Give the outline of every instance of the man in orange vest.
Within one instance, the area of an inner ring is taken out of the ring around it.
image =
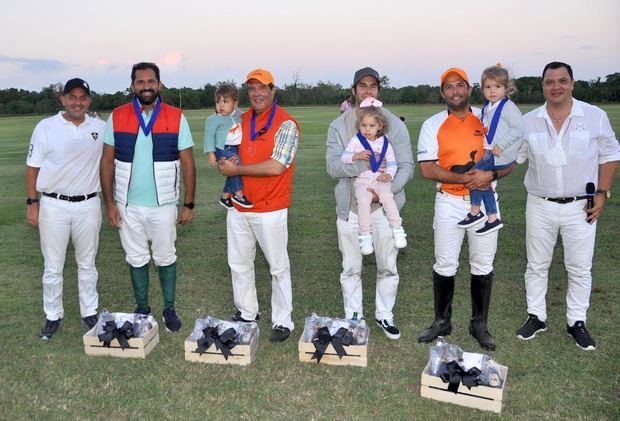
[[[272,279],[272,342],[280,342],[287,339],[294,327],[291,317],[292,311],[292,293],[289,258],[287,251],[288,233],[287,220],[291,197],[294,163],[299,137],[299,124],[275,102],[276,86],[272,75],[269,71],[258,68],[247,74],[246,82],[251,108],[241,116],[242,128],[242,141],[239,147],[239,157],[242,165],[235,161],[222,159],[218,164],[220,172],[226,176],[242,175],[245,195],[254,206],[250,210],[236,205],[227,215],[228,262],[231,269],[234,299],[237,312],[232,319],[236,321],[258,321],[259,311],[255,282],[254,259],[258,242],[268,262]]]

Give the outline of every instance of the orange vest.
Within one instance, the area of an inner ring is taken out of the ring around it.
[[[480,120],[469,111],[464,121],[450,113],[440,127],[437,134],[438,146],[438,162],[440,166],[449,171],[463,174],[472,168],[480,159],[484,154],[483,145],[483,126]],[[469,191],[463,184],[454,184],[442,183],[441,190],[447,193],[460,196],[468,195]]]
[[[244,193],[254,207],[247,209],[234,205],[239,212],[269,212],[288,208],[291,202],[292,182],[294,167],[294,162],[283,173],[277,176],[258,177],[250,176],[242,176]],[[243,165],[253,164],[271,159],[275,144],[275,135],[281,124],[288,120],[293,120],[299,131],[299,125],[288,113],[278,106],[269,130],[257,137],[254,141],[250,141],[250,124],[253,111],[251,109],[241,115],[242,133],[242,141],[239,147],[239,156]],[[256,130],[259,130],[265,126],[271,112],[271,107],[256,117]]]

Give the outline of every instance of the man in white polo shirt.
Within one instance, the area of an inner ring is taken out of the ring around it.
[[[565,265],[568,276],[567,300],[567,333],[572,336],[579,347],[586,350],[594,350],[596,346],[585,325],[592,283],[591,269],[596,235],[596,222],[610,196],[611,185],[620,159],[620,147],[605,112],[599,108],[572,98],[574,83],[572,68],[567,63],[551,62],[544,67],[542,78],[542,90],[547,103],[525,115],[525,139],[517,162],[530,161],[524,182],[528,193],[526,212],[526,245],[528,262],[525,277],[528,319],[517,332],[518,339],[529,340],[547,328],[546,300],[548,273],[558,235],[562,238]],[[594,205],[589,209],[587,186],[590,182],[590,198]]]
[[[28,224],[39,229],[42,254],[44,258],[43,299],[46,322],[39,338],[49,340],[57,330],[64,316],[62,296],[63,284],[63,270],[68,242],[72,239],[75,251],[75,259],[78,266],[78,283],[80,310],[82,320],[89,329],[96,325],[98,301],[97,285],[98,275],[95,265],[102,216],[98,193],[100,189],[99,168],[105,124],[102,120],[89,117],[87,112],[91,102],[89,85],[83,79],[75,78],[66,82],[60,101],[65,109],[54,116],[45,119],[38,123],[32,135],[27,158],[26,182],[27,186]],[[40,203],[37,192],[42,194]]]

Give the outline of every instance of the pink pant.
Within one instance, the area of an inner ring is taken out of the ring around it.
[[[371,225],[371,209],[372,193],[366,189],[370,188],[374,189],[377,194],[382,205],[391,228],[402,226],[402,220],[397,207],[393,198],[393,194],[391,190],[392,182],[380,182],[375,179],[371,179],[359,177],[354,184],[355,194],[358,204],[359,234],[369,234],[372,232]]]

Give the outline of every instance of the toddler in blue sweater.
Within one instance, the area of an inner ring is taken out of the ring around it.
[[[219,160],[223,159],[233,159],[240,164],[238,149],[242,139],[241,112],[238,107],[238,91],[235,85],[229,84],[222,84],[215,90],[216,104],[216,113],[207,118],[205,125],[204,152],[208,154],[208,162],[210,166],[216,167]],[[233,202],[244,208],[252,208],[252,204],[243,193],[242,176],[227,177],[219,203],[227,209],[233,209]]]

